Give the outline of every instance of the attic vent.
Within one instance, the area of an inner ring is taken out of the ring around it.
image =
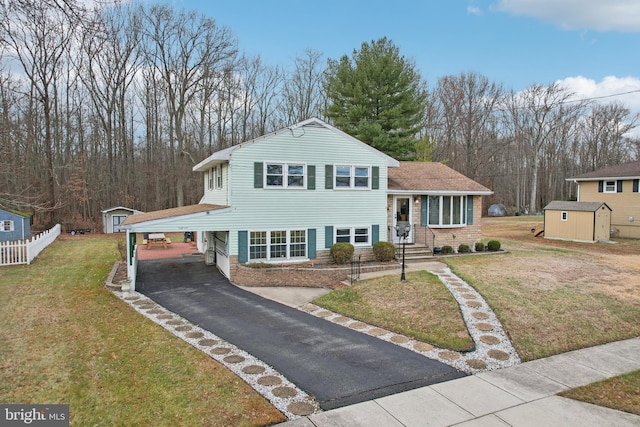
[[[302,127],[307,128],[323,128],[325,127],[321,124],[316,122],[313,122],[306,124]]]

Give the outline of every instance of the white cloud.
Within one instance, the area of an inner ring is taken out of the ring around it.
[[[597,102],[607,103],[614,102],[619,102],[626,108],[630,110],[631,114],[640,114],[640,78],[634,77],[625,77],[607,76],[599,82],[582,76],[569,77],[559,81],[557,83],[575,93],[574,99],[593,99]],[[630,132],[631,136],[640,137],[640,126]]]
[[[640,32],[640,1],[636,0],[499,0],[492,6],[493,10],[510,13],[516,15],[531,16],[560,26],[566,29],[572,29],[606,31]]]

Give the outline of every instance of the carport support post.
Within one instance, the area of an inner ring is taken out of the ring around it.
[[[126,258],[127,271],[127,279],[131,281],[131,285],[130,292],[135,292],[135,281],[131,278],[130,274],[132,262],[133,255],[132,250],[132,242],[131,240],[133,237],[129,228],[126,231],[127,259]]]

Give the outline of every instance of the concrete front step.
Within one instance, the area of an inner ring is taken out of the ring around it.
[[[426,246],[418,245],[406,245],[405,250],[405,261],[409,262],[422,261],[434,258],[433,257],[433,254],[430,248]],[[396,245],[396,252],[398,260],[402,260],[402,252],[403,250],[402,245]]]

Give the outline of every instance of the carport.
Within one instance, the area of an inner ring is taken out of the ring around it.
[[[215,265],[228,278],[230,274],[229,249],[228,245],[232,219],[231,214],[231,208],[227,206],[208,204],[198,204],[131,215],[120,225],[126,230],[127,248],[127,273],[132,289],[135,289],[138,255],[138,243],[136,237],[137,233],[146,233],[195,232],[198,251],[204,255],[206,265]]]

